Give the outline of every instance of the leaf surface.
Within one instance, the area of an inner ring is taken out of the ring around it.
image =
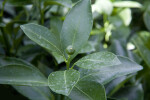
[[[73,69],[69,69],[71,70],[59,71],[53,72],[49,75],[48,79],[48,83],[51,90],[57,93],[62,94],[68,96],[70,93],[72,89],[78,81],[80,77],[80,73],[77,71]]]
[[[80,59],[75,63],[78,67],[88,69],[99,69],[105,67],[116,65],[119,65],[120,63],[119,58],[118,60],[117,56],[110,52],[96,52],[98,53],[94,53],[86,56]]]
[[[121,64],[120,65],[116,65],[108,67],[106,67],[99,69],[94,70],[88,69],[89,70],[85,69],[80,69],[81,77],[81,79],[95,81],[102,84],[106,84],[113,80],[114,79],[118,77],[119,77],[133,73],[134,73],[142,69],[142,66],[141,66],[125,57],[119,56],[118,57],[121,62]]]
[[[69,98],[71,98],[71,100],[106,100],[106,96],[104,86],[100,84],[89,80],[85,81],[84,80],[80,80],[75,86],[72,91],[70,95],[69,94]]]
[[[49,87],[40,87],[32,86],[34,87],[28,86],[17,86],[13,85],[13,89],[14,87],[18,92],[31,100],[54,100],[51,98],[53,98],[51,93]]]
[[[19,59],[13,58],[4,58],[0,60],[3,62],[0,62],[1,63],[0,66],[0,84],[8,84],[19,85],[36,86],[48,86],[48,83],[46,78],[37,68],[30,64],[25,62],[25,61]]]
[[[26,25],[21,25],[21,28],[24,32],[30,39],[46,49],[52,52],[57,52],[58,54],[62,54],[60,47],[60,42],[58,38],[57,39],[56,35],[50,32],[49,29],[48,29],[45,27],[39,25],[33,24],[24,24]]]

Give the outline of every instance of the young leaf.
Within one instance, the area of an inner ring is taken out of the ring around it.
[[[75,64],[76,65],[79,67],[87,69],[98,69],[109,66],[117,65],[121,64],[118,58],[117,57],[117,56],[110,52],[97,52],[99,53],[94,53],[84,57],[78,60]]]
[[[70,45],[72,45],[75,50],[75,52],[72,56],[71,54],[71,60],[77,55],[81,48],[87,41],[89,37],[92,27],[92,18],[91,5],[90,0],[82,0],[76,4],[70,11],[67,15],[65,20],[63,24],[60,36],[63,51],[67,59],[68,56],[66,52],[66,48]]]
[[[115,7],[119,7],[132,8],[141,8],[143,6],[139,3],[134,1],[117,1],[113,3],[114,8]]]
[[[39,25],[33,24],[24,24],[26,25],[21,25],[21,28],[28,37],[35,42],[41,46],[49,50],[50,51],[57,52],[57,53],[62,55],[62,53],[60,49],[60,43],[59,39],[56,38],[55,34],[51,33],[48,28]]]
[[[14,84],[13,88],[14,88],[20,93],[31,100],[54,100],[50,98],[53,98],[53,96],[50,91],[49,87],[39,87],[33,86],[35,87],[27,86],[15,86]]]
[[[131,9],[127,8],[124,9],[118,13],[118,14],[124,23],[125,26],[129,26],[130,22],[131,24],[132,17],[131,13]]]
[[[71,100],[106,100],[106,96],[104,86],[96,82],[90,81],[91,80],[83,81],[85,80],[80,80],[75,86],[72,91],[70,95],[69,94],[69,98],[71,98]]]
[[[48,82],[46,78],[37,68],[30,64],[25,62],[25,61],[19,59],[13,58],[4,58],[0,60],[1,61],[0,64],[0,84],[7,84],[20,85],[37,86],[47,86],[48,84]]]
[[[51,90],[57,93],[62,94],[68,96],[70,93],[72,89],[78,81],[80,77],[80,73],[77,71],[73,69],[71,69],[69,70],[61,71],[53,72],[49,75],[48,80],[48,84]]]
[[[111,14],[113,10],[113,6],[111,1],[109,0],[96,0],[95,4],[92,5],[92,12],[96,12],[95,11],[99,13],[104,13],[108,15],[110,15]],[[106,7],[106,5],[107,5],[107,6]]]
[[[120,65],[116,65],[108,67],[106,67],[99,69],[94,70],[80,69],[81,77],[81,79],[95,81],[99,83],[106,84],[113,80],[114,79],[118,77],[119,77],[133,73],[134,73],[142,69],[142,66],[141,66],[125,57],[118,56],[118,57],[121,62],[121,64]]]

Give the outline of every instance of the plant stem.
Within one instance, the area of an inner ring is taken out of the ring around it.
[[[1,9],[0,17],[4,16],[3,15],[3,11],[4,11],[5,4],[7,0],[4,0],[2,4],[2,11]]]
[[[41,25],[44,25],[44,11],[42,9],[41,4],[41,0],[39,0],[39,8],[41,20]]]
[[[68,55],[68,59],[64,61],[66,62],[67,71],[68,69],[69,71],[70,63],[70,55]]]
[[[6,55],[8,55],[9,57],[10,53],[10,47],[11,47],[9,42],[7,34],[4,33],[4,29],[2,28],[0,28],[4,41],[6,48]]]

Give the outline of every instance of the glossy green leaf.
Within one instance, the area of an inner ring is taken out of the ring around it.
[[[72,1],[70,0],[45,0],[44,4],[47,5],[61,5],[66,6],[70,8],[72,7]]]
[[[115,1],[114,3],[113,1],[113,6],[116,7],[120,7],[133,8],[141,8],[143,6],[141,4],[135,1]]]
[[[148,30],[150,31],[150,6],[145,12],[143,18],[144,16],[144,22]]]
[[[117,56],[110,52],[96,52],[98,53],[94,53],[86,56],[78,60],[75,64],[76,65],[81,68],[90,69],[98,69],[110,66],[117,65],[121,64],[118,58],[117,57]]]
[[[96,0],[95,4],[92,5],[92,12],[96,12],[95,11],[100,13],[104,13],[108,15],[110,15],[111,14],[113,10],[113,6],[111,1],[109,0]],[[106,7],[106,5],[107,5],[107,6]]]
[[[80,77],[80,73],[77,71],[73,69],[69,69],[71,70],[59,71],[53,72],[49,75],[48,80],[48,84],[51,90],[57,93],[62,94],[68,96],[70,93],[72,89],[78,81]]]
[[[77,55],[82,47],[83,46],[84,46],[88,39],[92,28],[93,19],[92,18],[91,5],[90,0],[82,0],[76,4],[70,11],[67,15],[63,24],[60,36],[62,45],[62,48],[67,59],[68,56],[66,52],[66,48],[70,45],[72,45],[75,50],[75,52],[72,56],[71,54],[71,60]]]
[[[118,56],[119,59],[121,63],[120,65],[116,65],[108,67],[106,67],[99,69],[93,70],[87,69],[89,70],[85,69],[80,69],[81,77],[81,79],[95,81],[99,83],[106,84],[113,80],[114,79],[118,77],[119,77],[133,73],[134,73],[142,69],[142,67],[133,61],[132,61],[125,57]]]
[[[43,47],[52,52],[57,52],[58,54],[62,54],[60,47],[60,43],[59,39],[57,39],[56,35],[50,32],[49,29],[48,29],[45,27],[39,25],[33,24],[24,24],[26,25],[22,25],[21,28],[24,32],[30,39],[38,44]]]
[[[71,98],[71,100],[106,100],[106,96],[104,86],[96,82],[90,81],[91,80],[83,81],[85,80],[80,80],[75,86],[72,91],[70,95],[69,94],[69,98]]]
[[[33,86],[35,87],[27,86],[15,86],[14,84],[13,88],[15,88],[18,92],[31,100],[54,100],[52,99],[53,97],[53,96],[50,91],[49,87],[39,87]]]
[[[37,68],[30,64],[26,63],[26,62],[19,59],[13,58],[5,58],[0,61],[2,61],[0,65],[0,84],[8,84],[19,85],[36,86],[48,86],[48,82],[46,78]]]

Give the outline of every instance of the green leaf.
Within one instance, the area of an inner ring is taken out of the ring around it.
[[[53,96],[50,91],[49,87],[39,87],[33,86],[35,87],[27,86],[14,86],[16,85],[12,86],[20,93],[31,100],[54,100],[52,99],[53,97]]]
[[[125,57],[118,56],[118,57],[121,62],[121,64],[120,65],[116,65],[108,67],[106,67],[99,69],[94,70],[80,69],[81,77],[81,79],[95,81],[99,83],[106,84],[113,80],[114,79],[118,77],[119,77],[133,73],[134,73],[142,69],[142,66],[139,65],[133,61],[132,61]]]
[[[144,22],[148,30],[150,31],[150,6],[145,12],[143,18],[144,16]]]
[[[105,67],[116,65],[119,65],[120,63],[119,58],[118,60],[117,56],[110,52],[96,52],[98,53],[94,53],[86,56],[78,60],[75,64],[76,65],[81,68],[90,69],[99,69]]]
[[[50,5],[61,5],[71,8],[72,7],[71,3],[72,5],[72,1],[70,0],[45,0],[44,4],[45,6]]]
[[[62,27],[63,22],[62,21],[61,19],[56,17],[57,18],[53,17],[55,18],[51,18],[50,25],[50,26],[52,33],[54,33],[56,37],[60,39],[60,34]]]
[[[62,56],[55,52],[52,52],[52,54],[56,60],[59,65],[61,63],[64,62],[64,60],[63,56]]]
[[[96,43],[92,41],[88,41],[83,47],[83,49],[82,47],[79,53],[87,53],[94,52],[95,51],[95,47]]]
[[[106,96],[104,86],[96,82],[90,81],[91,80],[83,81],[85,80],[80,80],[75,86],[72,91],[70,95],[69,94],[69,98],[71,98],[71,100],[106,100]]]
[[[35,68],[33,65],[23,60],[17,58],[11,57],[4,57],[0,58],[0,66],[14,65],[24,65],[29,66],[33,68]]]
[[[134,1],[117,1],[113,2],[113,4],[114,7],[119,7],[132,8],[141,8],[143,6],[139,3]]]
[[[61,55],[62,55],[62,53],[60,47],[60,43],[59,39],[57,39],[56,35],[50,32],[49,29],[48,29],[45,27],[39,25],[33,24],[24,24],[26,25],[21,25],[21,28],[24,32],[30,39],[46,49],[52,52],[56,52]]]
[[[32,4],[32,0],[8,0],[6,1],[12,5],[17,6],[21,6],[25,5]]]
[[[141,84],[137,84],[139,85],[127,86],[123,88],[114,95],[114,97],[120,99],[118,100],[122,99],[121,100],[124,98],[127,98],[124,100],[144,100],[144,92]]]
[[[149,47],[150,39],[150,33],[146,32],[140,32],[139,35],[134,38],[133,37],[133,42],[137,48],[138,52],[139,50],[140,55],[149,67],[150,67],[150,45]]]
[[[26,62],[19,59],[13,58],[5,58],[2,60],[0,60],[5,62],[0,62],[1,63],[0,66],[0,84],[8,84],[19,85],[36,86],[48,86],[48,82],[46,78],[37,68],[30,64],[26,63]]]
[[[66,48],[70,45],[72,45],[75,50],[75,52],[72,56],[71,54],[71,60],[79,53],[80,49],[84,46],[88,39],[92,28],[93,19],[92,18],[91,5],[90,0],[82,0],[76,4],[70,11],[67,15],[62,27],[61,33],[60,35],[62,46],[63,51],[67,59],[68,56],[66,52]]]
[[[109,0],[96,0],[95,4],[92,5],[92,12],[96,12],[95,11],[100,13],[104,13],[108,15],[110,15],[111,14],[113,10],[113,6],[111,1]],[[107,6],[106,7],[106,5],[107,5]]]
[[[68,96],[70,93],[72,89],[78,81],[80,77],[80,73],[77,71],[73,69],[71,69],[69,70],[61,71],[53,72],[49,75],[48,80],[48,84],[51,90],[57,93],[62,94]]]

